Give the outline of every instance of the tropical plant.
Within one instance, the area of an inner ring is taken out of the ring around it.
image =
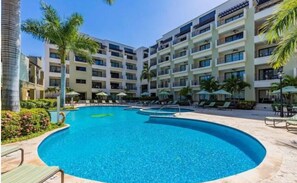
[[[21,44],[20,37],[20,23],[19,25],[20,19],[20,0],[2,0],[1,4],[2,8],[1,27],[1,54],[2,70],[1,103],[2,109],[5,110],[20,111],[19,90],[19,83],[20,45]],[[107,4],[111,5],[115,0],[104,0]]]
[[[140,79],[142,80],[147,79],[148,82],[151,81],[152,78],[156,76],[156,73],[151,70],[151,67],[153,66],[148,66],[146,63],[143,67],[142,74],[141,72],[141,77]]]
[[[21,27],[23,31],[30,34],[37,39],[47,42],[51,42],[57,46],[58,54],[60,58],[61,66],[61,74],[60,95],[60,99],[61,107],[64,107],[65,102],[66,78],[66,59],[71,51],[80,57],[81,57],[90,63],[92,63],[92,54],[96,53],[99,46],[97,42],[86,36],[79,33],[79,28],[83,23],[83,17],[77,13],[72,14],[67,20],[61,20],[56,11],[53,7],[44,3],[41,3],[41,8],[43,15],[43,17],[41,21],[29,19],[24,22]]]
[[[223,83],[223,88],[227,91],[231,93],[233,97],[235,94],[239,94],[242,91],[247,87],[251,88],[250,87],[250,84],[246,82],[239,78],[233,77],[226,79],[224,85]]]
[[[210,78],[205,80],[203,80],[200,82],[200,86],[202,90],[207,90],[205,91],[212,92],[217,91],[220,87],[219,82],[213,77]]]
[[[281,87],[280,82],[274,83],[271,84],[271,90],[273,91],[278,90],[282,87],[291,86],[296,86],[297,88],[297,77],[294,77],[289,75],[285,75],[283,78],[282,86]]]
[[[183,88],[179,91],[180,96],[182,96],[186,98],[191,98],[191,95],[192,89],[188,86]]]
[[[297,0],[284,0],[280,5],[277,11],[275,11],[269,19],[264,23],[262,31],[264,34],[266,31],[266,36],[268,43],[272,43],[279,42],[273,53],[271,57],[271,63],[274,69],[279,68],[285,65],[292,57],[296,51],[297,47]]]

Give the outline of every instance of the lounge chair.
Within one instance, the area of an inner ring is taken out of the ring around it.
[[[171,105],[177,105],[178,103],[178,101],[173,101]]]
[[[201,101],[198,105],[194,106],[198,108],[199,107],[204,107],[205,103],[205,101]]]
[[[61,173],[61,183],[64,183],[64,172],[59,167],[53,166],[50,167],[44,166],[24,165],[20,164],[18,167],[12,170],[1,175],[1,182],[4,183],[29,183],[44,182],[59,172]],[[1,153],[1,157],[15,152],[20,150],[22,153],[22,157],[21,164],[23,161],[23,149],[15,146],[9,147],[2,146]]]
[[[290,118],[288,117],[265,117],[264,122],[267,126],[268,125],[271,124],[267,122],[270,121],[271,121],[274,127],[276,127],[276,124],[289,121],[297,121],[297,115],[294,115],[294,116]]]
[[[98,104],[98,100],[94,100],[94,102],[93,100],[94,104]]]
[[[101,101],[102,104],[106,104],[106,101],[104,100]]]
[[[85,101],[86,105],[90,105],[90,101],[88,100]]]
[[[117,100],[115,100],[116,105],[117,104],[119,104],[121,103]]]
[[[286,125],[287,131],[290,131],[290,126],[295,126],[297,131],[297,114],[295,115],[288,120],[286,121]]]
[[[212,102],[208,105],[203,106],[209,108],[214,108],[216,103],[217,102]]]
[[[169,101],[164,105],[172,105],[173,101]]]
[[[231,102],[225,102],[223,106],[218,106],[217,105],[218,109],[224,110],[228,109],[232,110],[230,107]]]
[[[108,102],[109,104],[113,104],[112,100],[109,100]]]

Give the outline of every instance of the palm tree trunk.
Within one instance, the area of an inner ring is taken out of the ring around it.
[[[60,106],[63,107],[65,106],[65,97],[66,81],[66,66],[65,61],[63,62],[65,63],[61,62],[61,81],[60,96]]]
[[[20,53],[20,0],[2,0],[1,4],[2,8],[1,15],[1,28],[2,26],[1,37],[2,37],[1,44],[2,48],[1,49],[2,71],[2,96],[1,94],[2,109],[5,110],[20,111],[19,82],[19,75]]]

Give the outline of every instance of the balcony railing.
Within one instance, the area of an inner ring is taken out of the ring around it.
[[[223,38],[217,40],[217,46],[222,45],[228,43],[235,42],[233,41],[241,40],[245,38],[245,31],[244,31],[240,33],[237,33],[233,35]],[[233,37],[231,39],[231,36],[235,36]]]
[[[111,56],[123,58],[123,54],[119,52],[115,52],[111,51]]]
[[[157,61],[152,61],[151,63],[150,61],[150,66],[154,66],[157,65]]]
[[[246,12],[246,11],[244,8],[242,12],[237,14],[238,15],[234,15],[233,17],[228,18],[224,18],[218,21],[217,24],[218,27],[229,23],[232,22],[236,21],[237,20],[245,18]]]
[[[94,72],[93,71],[92,76],[97,77],[104,77],[105,79],[106,75],[105,73],[98,73]]]
[[[178,67],[173,69],[173,73],[182,72],[184,72],[188,70],[188,66],[187,65],[185,66]]]
[[[174,82],[173,85],[173,87],[183,87],[187,86],[187,82]]]
[[[277,4],[281,3],[283,0],[272,0],[268,1],[259,5],[257,5],[255,9],[256,9],[255,12],[257,13],[263,10],[271,7],[276,5]]]
[[[155,85],[150,85],[150,89],[156,89],[158,87]]]
[[[158,51],[160,51],[169,47],[170,47],[170,42],[167,43],[162,45],[161,44],[158,48]]]
[[[170,70],[169,69],[167,70],[159,71],[158,74],[159,76],[164,75],[170,74]]]
[[[228,63],[232,63],[241,61],[245,60],[245,52],[240,53],[239,55],[233,56],[233,57],[229,59],[229,58],[222,57],[217,59],[217,65],[222,64]]]
[[[107,51],[106,53],[106,50],[99,49],[97,52],[99,54],[106,55]]]
[[[211,26],[203,28],[201,28],[197,29],[192,32],[192,37],[194,37],[201,34],[207,33],[211,31]]]
[[[137,57],[135,56],[130,55],[126,55],[126,57],[128,60],[132,60],[136,61],[137,59]]]
[[[92,88],[95,89],[106,89],[106,86],[105,85],[101,85],[96,83],[92,83]]]
[[[195,63],[191,65],[191,69],[205,68],[210,67],[210,63],[209,65],[202,65],[198,62],[199,63]]]
[[[127,80],[137,80],[137,77],[133,76],[135,77],[127,77]]]
[[[169,87],[169,83],[162,83],[158,85],[158,88],[168,88]]]
[[[121,76],[111,75],[111,78],[116,79],[123,79],[123,76]]]
[[[166,58],[160,58],[158,61],[158,63],[161,63],[169,61],[171,59],[168,57],[164,57]]]
[[[123,68],[123,65],[119,64],[117,64],[111,63],[111,67],[116,68]]]
[[[191,82],[191,86],[199,86],[200,85],[200,81],[198,80],[192,80]]]
[[[201,48],[200,46],[192,48],[191,51],[192,54],[195,53],[207,50],[210,50],[211,48],[211,43],[210,46],[205,48]]]
[[[150,55],[152,55],[156,53],[157,53],[157,49],[153,50],[151,50],[150,53]]]
[[[183,42],[188,40],[189,34],[185,34],[187,35],[184,35],[180,37],[173,40],[173,45]]]
[[[181,52],[180,52],[173,55],[173,59],[178,59],[176,58],[184,57],[188,55],[188,51],[186,50]]]
[[[119,85],[111,85],[111,89],[124,89],[124,87]]]

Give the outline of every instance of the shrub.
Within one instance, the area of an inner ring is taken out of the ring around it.
[[[26,109],[39,108],[49,109],[50,108],[56,107],[57,105],[56,99],[40,99],[38,100],[33,100],[21,101],[21,107]]]
[[[238,101],[237,105],[236,106],[237,109],[241,109],[250,110],[254,109],[255,105],[256,107],[256,102],[254,101]]]
[[[2,121],[1,128],[2,126],[1,135],[1,139],[4,140],[15,138],[28,135],[45,130],[50,126],[50,116],[48,112],[44,109],[41,109],[37,108],[35,109],[22,109],[19,113],[8,111],[2,111]]]

